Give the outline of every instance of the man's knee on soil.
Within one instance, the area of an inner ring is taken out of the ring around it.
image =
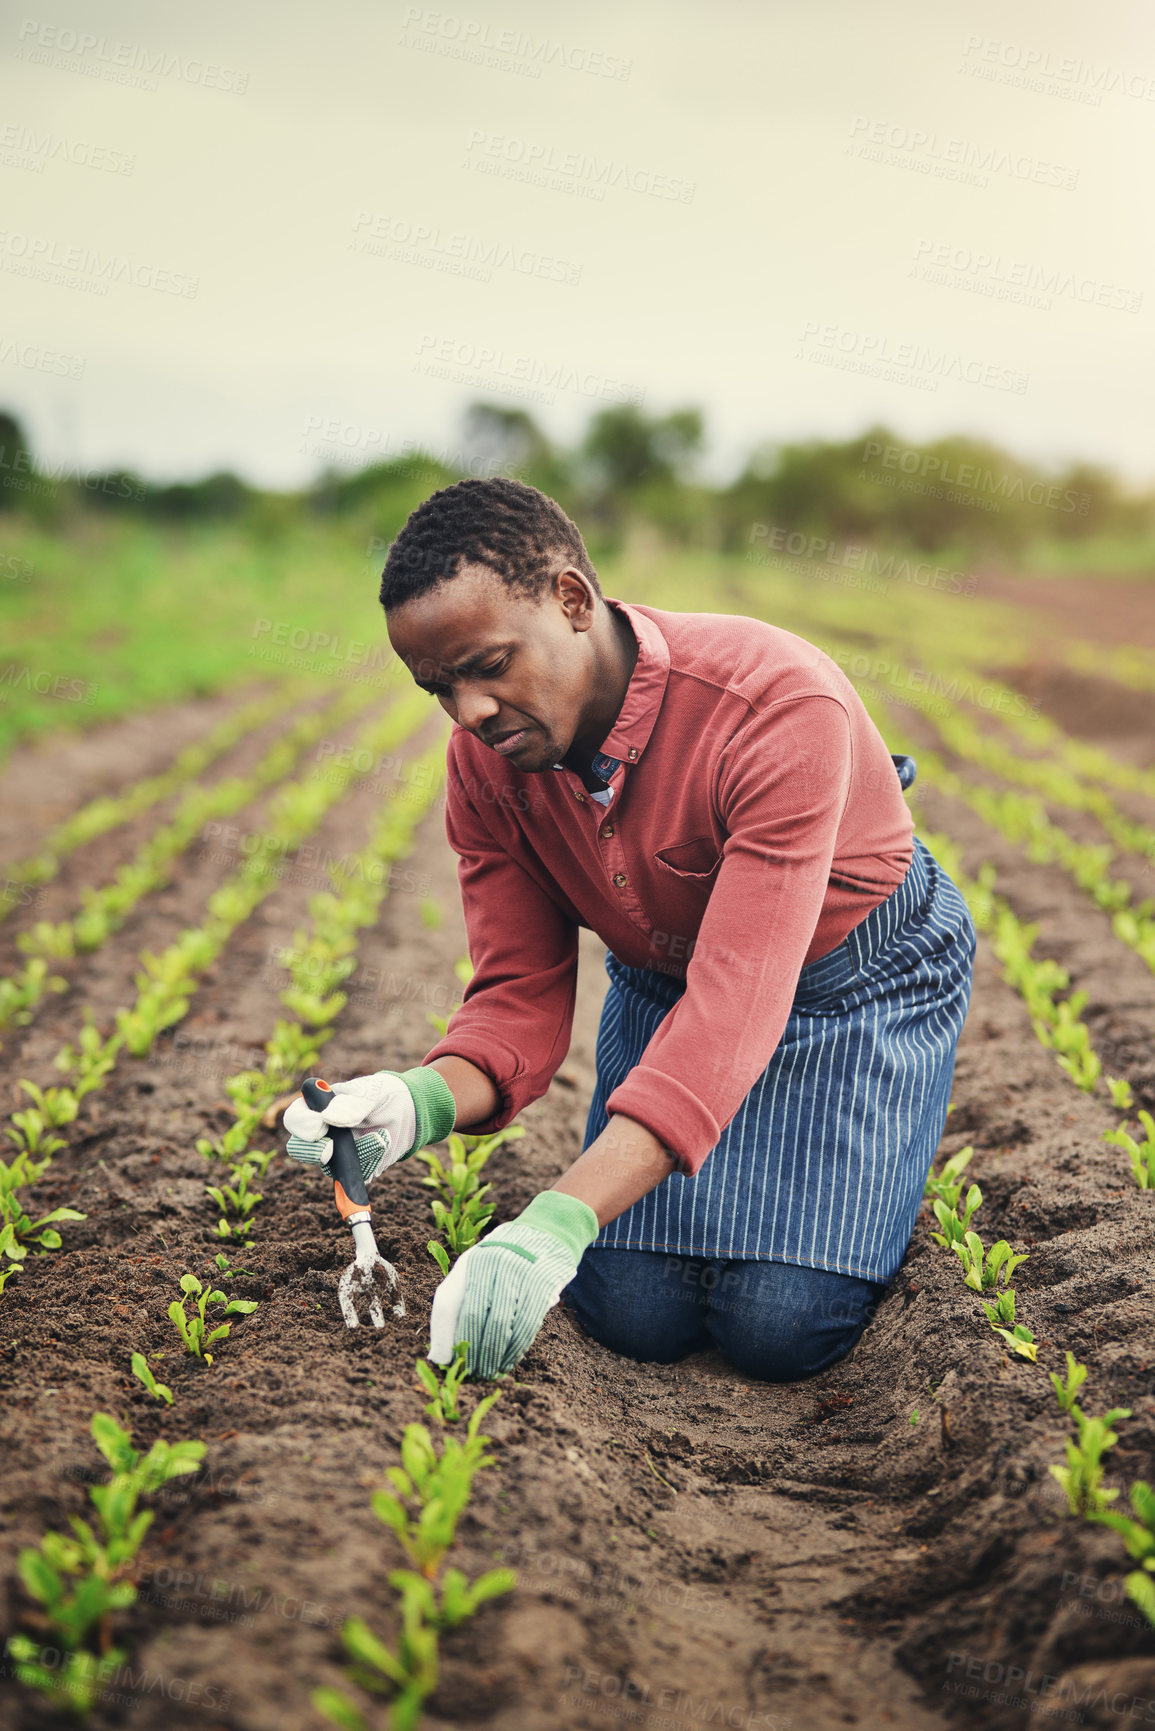
[[[629,1318],[603,1312],[590,1313],[568,1296],[568,1289],[562,1296],[562,1301],[573,1315],[579,1327],[589,1337],[619,1355],[639,1362],[668,1364],[678,1362],[701,1348],[704,1343],[700,1341],[689,1342],[668,1330],[656,1330],[651,1326],[632,1326]]]
[[[843,1359],[851,1351],[878,1308],[883,1293],[868,1287],[850,1288],[838,1277],[802,1279],[787,1276],[777,1292],[762,1290],[755,1298],[742,1271],[725,1269],[707,1314],[707,1327],[720,1353],[745,1373],[761,1380],[782,1381],[806,1380]]]
[[[562,1293],[562,1301],[570,1308],[584,1332],[622,1356],[649,1363],[674,1363],[709,1344],[704,1329],[705,1293],[694,1275],[701,1259],[642,1252],[605,1251],[598,1256],[588,1251],[575,1279]]]

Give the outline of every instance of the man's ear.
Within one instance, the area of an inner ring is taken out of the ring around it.
[[[574,631],[585,632],[593,627],[597,598],[588,580],[576,568],[567,566],[555,575],[553,582],[553,590]]]

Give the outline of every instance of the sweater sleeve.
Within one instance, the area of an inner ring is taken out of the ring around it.
[[[636,1065],[610,1095],[606,1108],[645,1124],[679,1159],[683,1172],[696,1173],[774,1053],[788,1020],[799,976],[820,916],[853,771],[851,725],[838,699],[816,694],[792,698],[757,713],[741,727],[720,759],[715,797],[727,832],[722,860],[687,968],[685,992],[659,1026]]]
[[[575,1003],[578,953],[577,925],[494,836],[468,796],[451,750],[446,809],[446,835],[458,857],[458,872],[469,954],[474,970],[461,1006],[451,1018],[445,1034],[422,1062],[450,1054],[465,1058],[490,1077],[501,1095],[500,1109],[491,1119],[467,1127],[470,1134],[488,1133],[507,1125],[525,1105],[544,1094],[569,1047]]]

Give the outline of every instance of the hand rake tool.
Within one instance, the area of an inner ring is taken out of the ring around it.
[[[360,1325],[356,1302],[358,1296],[366,1300],[370,1321],[375,1328],[384,1328],[384,1314],[375,1276],[378,1267],[384,1270],[394,1291],[399,1290],[396,1270],[379,1252],[371,1223],[371,1209],[353,1130],[345,1127],[326,1125],[334,1149],[327,1168],[334,1181],[334,1198],[337,1210],[352,1230],[356,1257],[339,1279],[338,1294],[342,1314],[349,1329]],[[321,1112],[334,1094],[329,1084],[318,1077],[304,1081],[301,1091],[307,1105],[314,1111]],[[399,1293],[392,1312],[398,1318],[405,1316],[404,1299]]]

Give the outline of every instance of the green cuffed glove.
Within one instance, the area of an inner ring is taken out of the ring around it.
[[[457,1104],[441,1072],[429,1066],[418,1066],[401,1073],[385,1071],[332,1084],[332,1098],[321,1113],[315,1112],[299,1097],[286,1109],[281,1122],[290,1133],[286,1153],[302,1163],[327,1164],[332,1154],[331,1125],[352,1128],[365,1182],[430,1143],[440,1141],[454,1128]]]
[[[437,1289],[432,1303],[430,1361],[443,1365],[451,1362],[457,1342],[468,1341],[467,1368],[472,1375],[491,1379],[512,1369],[532,1344],[548,1311],[575,1275],[582,1256],[600,1230],[594,1209],[575,1197],[553,1190],[539,1193],[514,1221],[504,1224],[462,1254]]]

